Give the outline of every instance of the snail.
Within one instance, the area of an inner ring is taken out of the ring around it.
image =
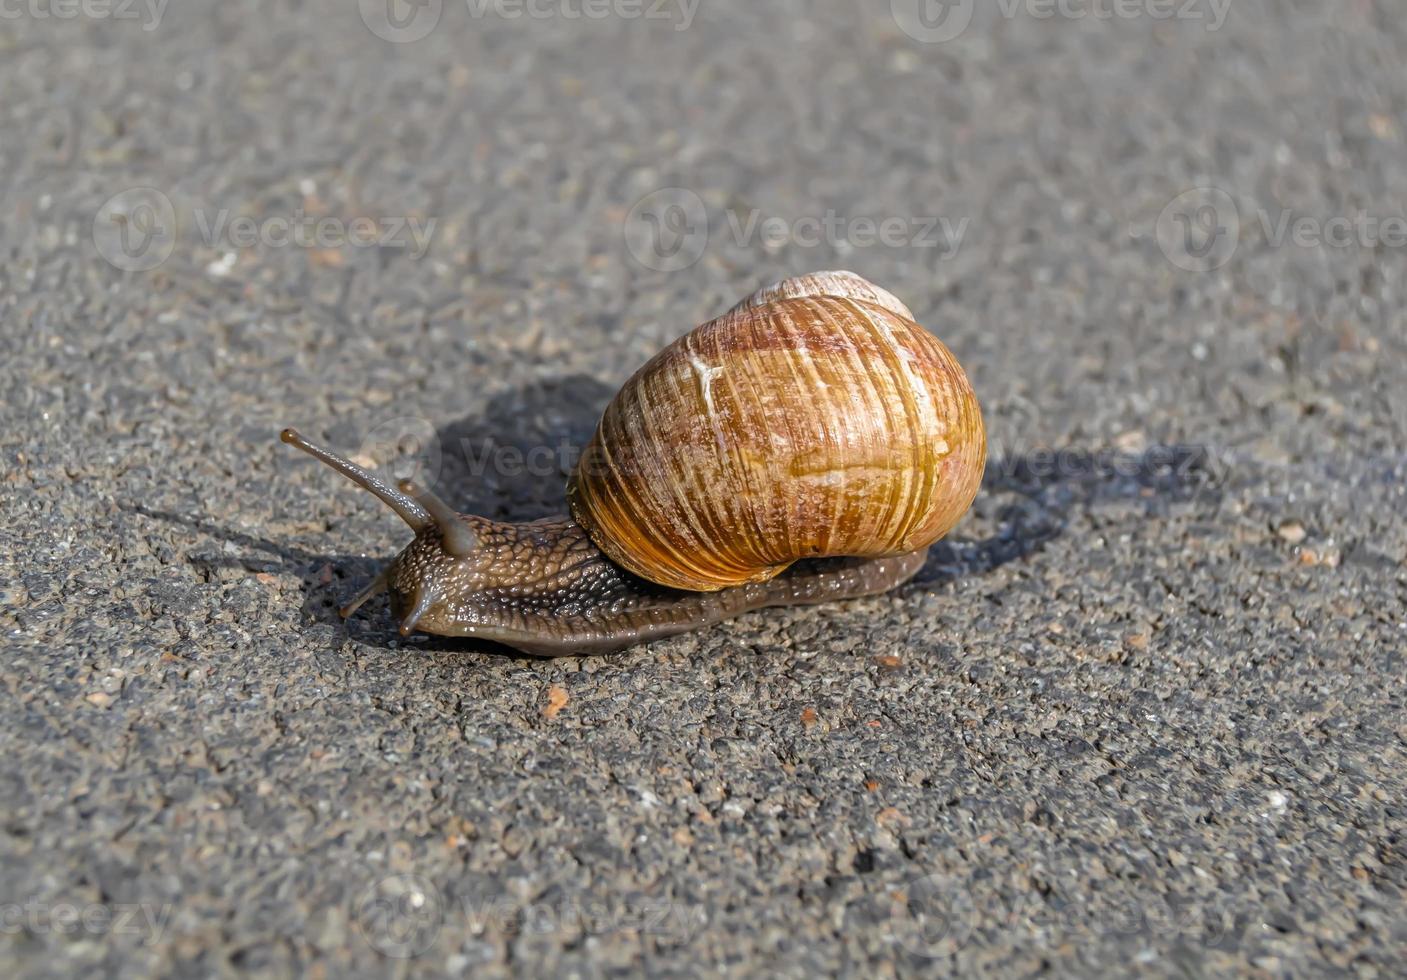
[[[340,614],[348,616],[384,589],[403,636],[413,631],[492,640],[538,656],[602,653],[712,624],[756,608],[817,603],[882,593],[910,580],[923,565],[929,546],[954,527],[976,496],[986,460],[985,430],[977,400],[965,373],[943,343],[919,326],[903,302],[852,272],[827,272],[792,278],[754,293],[725,314],[676,339],[635,373],[610,403],[567,484],[569,515],[514,525],[457,513],[429,490],[404,480],[393,488],[353,463],[284,429],[281,439],[339,471],[386,503],[416,536]]]

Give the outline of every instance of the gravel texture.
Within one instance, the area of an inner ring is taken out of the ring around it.
[[[0,696],[0,974],[8,976],[293,974],[895,974],[1402,975],[1406,958],[1407,643],[1407,232],[1407,5],[1396,1],[1008,0],[963,4],[919,18],[918,0],[430,2],[408,26],[394,30],[373,0],[185,0],[165,5],[8,3],[0,20],[0,482],[0,620],[6,647]],[[978,504],[912,585],[879,599],[763,614],[605,658],[536,661],[467,643],[398,637],[381,600],[344,624],[334,613],[408,537],[392,514],[338,476],[276,442],[285,424],[381,467],[412,466],[464,511],[525,520],[560,510],[564,469],[617,386],[661,344],[781,275],[851,267],[901,296],[965,363],[983,402],[994,456]],[[375,244],[286,231],[309,217],[353,221]]]

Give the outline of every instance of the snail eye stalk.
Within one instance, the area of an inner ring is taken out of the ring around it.
[[[292,428],[286,428],[279,434],[282,441],[297,448],[341,473],[388,505],[417,534],[434,523],[429,512],[410,496],[387,485],[348,459],[308,441]]]
[[[401,492],[413,498],[429,515],[436,528],[440,531],[444,550],[456,557],[467,557],[478,548],[478,538],[455,511],[429,490],[421,488],[410,480],[403,480],[398,485]]]

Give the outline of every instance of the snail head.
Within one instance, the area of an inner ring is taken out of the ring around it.
[[[432,492],[404,479],[393,488],[350,460],[308,441],[292,428],[282,430],[280,439],[335,469],[385,503],[412,529],[416,538],[391,561],[361,593],[339,611],[343,619],[352,615],[360,606],[383,590],[387,590],[402,636],[417,628],[435,632],[439,621],[454,616],[448,597],[464,594],[480,583],[492,556],[481,549],[479,536],[466,518],[456,512]]]

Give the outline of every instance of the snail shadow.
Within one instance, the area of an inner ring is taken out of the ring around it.
[[[459,511],[514,523],[565,514],[565,484],[616,389],[590,377],[580,374],[538,380],[493,396],[483,410],[441,427],[436,433],[438,448],[438,470],[430,481],[439,495]]]
[[[1140,454],[1071,450],[1008,454],[989,461],[976,508],[981,517],[964,525],[991,531],[982,538],[952,536],[933,546],[927,563],[904,589],[908,594],[988,572],[1010,562],[1032,556],[1062,534],[1078,510],[1107,500],[1139,500],[1153,513],[1175,501],[1206,492],[1218,483],[1214,457],[1205,447],[1157,445]],[[437,429],[433,471],[423,475],[456,510],[506,521],[527,521],[563,513],[565,481],[615,389],[583,374],[535,381],[494,395],[483,410]],[[125,509],[156,519],[180,524],[226,544],[193,551],[185,558],[207,577],[278,571],[302,578],[304,616],[319,624],[343,624],[337,608],[370,581],[390,557],[327,553],[276,542],[204,521],[130,504]],[[405,644],[386,610],[385,599],[377,599],[344,625],[357,641],[383,648]],[[522,658],[524,654],[483,641],[415,636],[415,649],[451,653],[494,651]]]
[[[323,625],[342,622],[339,612],[339,595],[343,601],[375,576],[384,563],[382,559],[357,555],[326,553],[283,543],[240,531],[199,518],[129,502],[120,505],[122,510],[150,519],[178,526],[221,543],[225,546],[196,546],[183,557],[205,582],[227,581],[247,575],[275,574],[296,575],[301,579],[303,599],[301,610],[305,617]]]
[[[925,564],[906,589],[933,588],[960,577],[983,574],[1007,563],[1030,556],[1063,534],[1074,515],[1084,509],[1115,501],[1138,501],[1153,519],[1174,503],[1217,495],[1225,475],[1215,454],[1206,445],[1158,444],[1136,454],[1111,450],[1045,449],[1004,455],[989,460],[975,509],[994,511],[986,522],[996,530],[982,539],[946,538],[934,545]]]

